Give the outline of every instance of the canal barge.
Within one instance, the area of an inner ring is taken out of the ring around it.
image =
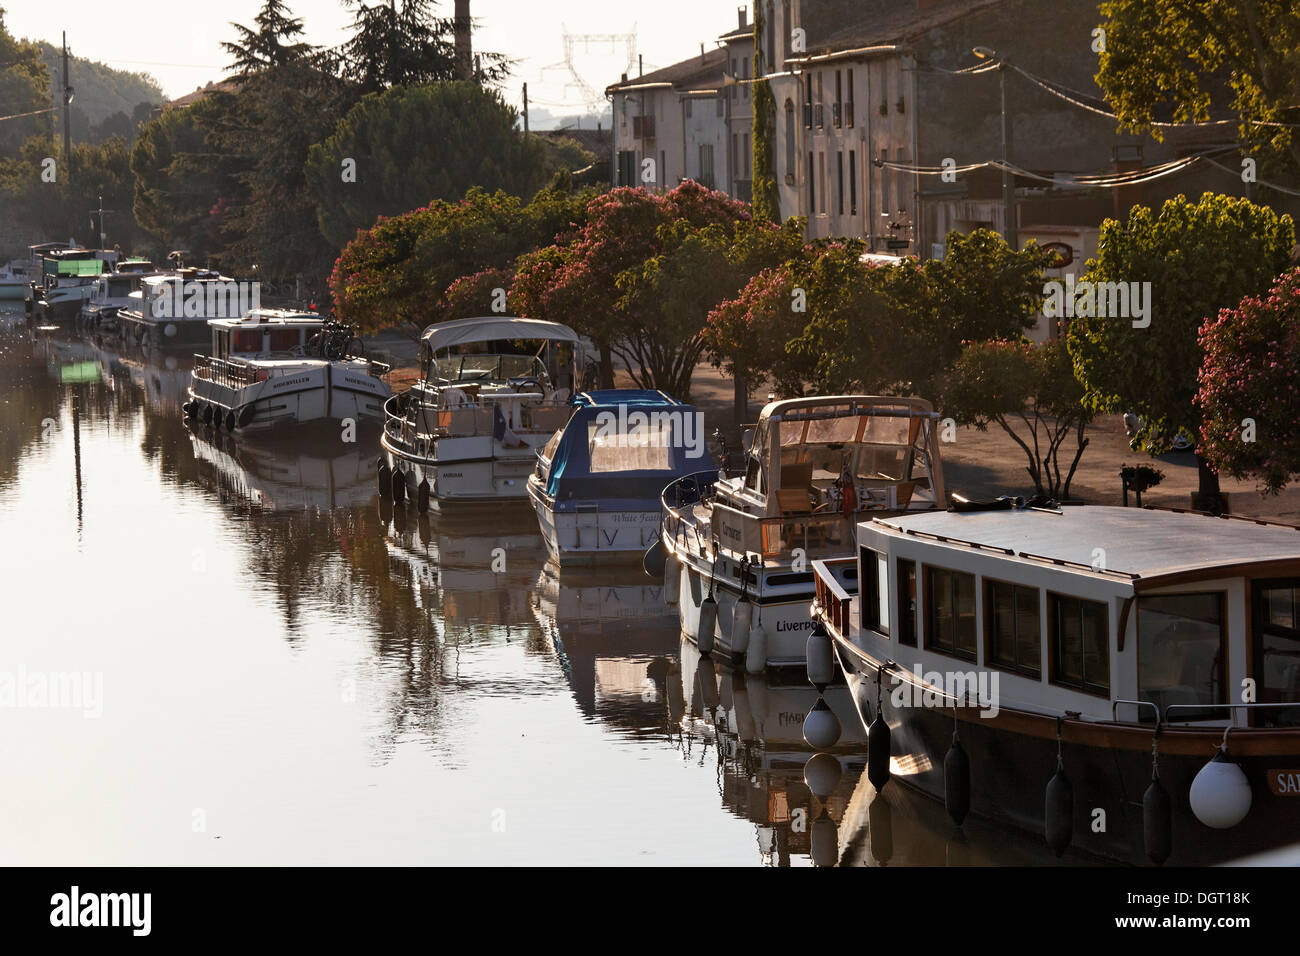
[[[808,608],[814,595],[812,559],[853,554],[853,525],[864,516],[931,510],[946,503],[935,414],[925,399],[870,396],[835,396],[791,399],[769,403],[760,415],[742,475],[724,479],[709,471],[667,485],[661,498],[663,562],[666,601],[677,604],[682,631],[703,650],[756,673],[770,667],[803,666],[809,629]],[[851,564],[833,566],[848,584],[855,572]]]
[[[875,518],[858,524],[856,556],[814,562],[817,592],[812,618],[825,641],[809,640],[809,673],[831,669],[831,650],[851,689],[862,725],[869,728],[869,773],[878,791],[892,779],[944,800],[958,825],[968,812],[1042,834],[1059,855],[1069,846],[1111,860],[1195,865],[1221,862],[1300,839],[1300,529],[1255,520],[1176,511],[1087,506],[1037,509],[1005,500],[987,509]]]
[[[211,319],[212,355],[195,355],[185,412],[186,419],[241,433],[255,432],[278,426],[323,421],[379,424],[384,402],[392,393],[385,379],[390,367],[367,358],[351,327],[326,321],[315,313],[255,308],[242,318]]]

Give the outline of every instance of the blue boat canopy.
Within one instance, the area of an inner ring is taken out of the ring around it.
[[[717,468],[706,446],[702,417],[694,407],[682,404],[660,391],[616,389],[580,393],[574,397],[575,409],[568,423],[550,441],[541,454],[546,489],[557,511],[573,510],[576,501],[600,501],[602,506],[624,510],[658,510],[662,488],[679,477]]]

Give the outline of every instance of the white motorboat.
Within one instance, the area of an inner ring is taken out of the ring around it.
[[[387,402],[379,475],[379,492],[401,502],[409,493],[424,511],[432,500],[480,501],[523,498],[538,452],[568,420],[579,336],[571,329],[559,323],[524,318],[495,316],[463,319],[432,325],[422,334],[420,381]]]
[[[239,319],[260,307],[260,286],[258,282],[238,282],[213,270],[185,268],[176,271],[141,277],[139,290],[129,293],[129,306],[120,308],[116,316],[118,330],[124,338],[137,344],[156,347],[190,347],[207,345],[210,336],[209,321],[216,319]]]
[[[852,555],[854,523],[865,515],[931,510],[946,504],[935,416],[930,403],[920,398],[837,396],[800,398],[770,403],[763,409],[747,454],[745,474],[723,480],[708,472],[668,484],[662,496],[662,548],[647,553],[647,570],[657,571],[651,559],[662,553],[666,600],[677,602],[683,632],[704,649],[757,674],[768,667],[804,665],[806,640],[812,625],[807,613],[814,594],[812,559]],[[851,576],[854,569],[845,566],[836,572]]]
[[[184,411],[187,419],[242,433],[283,425],[322,421],[381,422],[384,402],[392,393],[385,379],[389,366],[366,358],[352,328],[323,320],[318,314],[256,308],[243,318],[211,319],[212,356],[196,355]]]
[[[621,557],[638,559],[659,537],[662,488],[679,478],[716,467],[705,446],[702,414],[659,391],[631,389],[585,391],[574,397],[574,414],[538,454],[537,465],[526,486],[550,554],[560,565],[587,564]]]
[[[116,329],[118,312],[130,307],[139,300],[132,298],[132,293],[141,290],[146,271],[135,266],[152,267],[146,262],[127,263],[133,268],[122,268],[117,271],[99,276],[92,285],[89,295],[80,306],[79,319],[84,327],[105,330]]]
[[[813,612],[822,641],[808,643],[809,675],[822,681],[838,664],[852,690],[861,725],[870,728],[869,778],[879,791],[892,779],[947,802],[957,824],[967,812],[1045,835],[1058,855],[1071,846],[1095,855],[1139,864],[1208,865],[1300,841],[1300,820],[1292,808],[1300,786],[1300,540],[1295,527],[1250,519],[1165,510],[1092,506],[1028,507],[1016,499],[973,504],[957,499],[949,512],[876,518],[856,525],[856,555],[814,563],[818,593]]]

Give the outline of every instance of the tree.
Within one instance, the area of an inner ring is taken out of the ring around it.
[[[767,378],[771,379],[782,395],[802,395],[805,382],[815,377],[815,364],[810,364],[803,353],[789,346],[801,336],[807,315],[795,310],[795,267],[787,262],[760,271],[735,296],[720,303],[709,315],[703,334],[705,345],[715,361],[737,380],[756,384]]]
[[[164,255],[176,248],[187,252],[191,261],[201,261],[220,252],[225,243],[221,231],[223,216],[231,198],[240,193],[236,175],[244,164],[241,158],[211,144],[211,129],[225,121],[226,102],[209,96],[189,106],[162,112],[157,118],[144,126],[130,153],[130,168],[135,180],[132,209],[137,222],[150,237],[155,251]]]
[[[1042,275],[1049,257],[1034,244],[1023,250],[1012,250],[998,234],[984,228],[968,234],[950,233],[945,258],[919,263],[912,258],[892,267],[861,264],[861,242],[835,242],[805,261],[795,277],[807,296],[808,324],[792,349],[804,355],[814,371],[813,384],[822,390],[928,394],[940,389],[945,371],[956,361],[966,342],[1019,337],[1033,325],[1042,295]]]
[[[1125,128],[1163,138],[1157,121],[1198,122],[1221,118],[1227,110],[1221,101],[1228,98],[1239,124],[1238,137],[1245,154],[1259,154],[1268,165],[1288,170],[1292,177],[1300,166],[1300,145],[1285,124],[1300,120],[1300,79],[1295,52],[1300,46],[1300,8],[1288,0],[1109,0],[1101,4],[1106,41],[1096,79]]]
[[[555,252],[541,251],[521,258],[514,286],[517,306],[530,316],[563,322],[588,335],[602,353],[601,385],[612,386],[612,355],[619,356],[642,387],[663,388],[684,399],[689,393],[690,367],[686,362],[692,348],[698,358],[698,341],[681,339],[682,328],[652,296],[643,294],[646,276],[636,276],[652,258],[670,253],[689,233],[690,228],[730,224],[750,217],[746,205],[689,180],[662,194],[628,186],[596,196],[587,206],[587,221],[570,243]],[[708,309],[691,320],[701,329]],[[532,275],[539,270],[546,279]]]
[[[683,219],[659,228],[659,239],[664,251],[625,271],[616,281],[623,294],[618,303],[624,313],[641,317],[622,341],[642,372],[639,381],[649,387],[662,387],[683,398],[689,394],[691,376],[709,342],[707,331],[709,314],[726,299],[739,293],[758,272],[775,266],[798,254],[803,244],[803,221],[791,218],[784,226],[742,218],[698,227]],[[736,425],[743,424],[747,417],[748,379],[735,378]]]
[[[400,216],[381,219],[368,230],[360,230],[339,256],[330,279],[337,315],[368,333],[395,325],[416,336],[426,324],[445,314],[444,294],[455,280],[491,268],[512,268],[521,255],[542,246],[551,248],[558,238],[565,243],[584,221],[593,190],[574,192],[558,184],[538,192],[526,205],[518,196],[472,188],[462,201],[453,203],[440,200]]]
[[[514,129],[516,114],[498,95],[467,82],[450,82],[410,87],[398,87],[365,97],[346,114],[329,137],[309,150],[305,177],[318,198],[318,220],[321,233],[339,248],[361,228],[369,227],[379,216],[401,214],[435,200],[458,201],[472,185],[529,197],[546,182],[546,152],[537,139]]]
[[[999,340],[968,344],[948,374],[941,398],[942,414],[952,417],[958,424],[971,425],[983,432],[994,422],[1022,449],[1028,460],[1027,470],[1037,494],[1059,500],[1069,497],[1070,484],[1089,440],[1084,433],[1093,416],[1082,404],[1083,390],[1075,378],[1069,353],[1063,342],[1056,338],[1038,346],[1026,341]],[[1070,435],[1074,436],[1073,456],[1063,477],[1059,457]]]
[[[1226,308],[1204,322],[1199,338],[1205,357],[1199,373],[1196,403],[1203,413],[1199,449],[1213,467],[1238,479],[1253,477],[1270,493],[1280,492],[1300,470],[1300,384],[1300,270],[1293,269],[1280,276],[1267,295],[1247,296],[1235,308]]]
[[[9,222],[23,225],[32,233],[38,232],[64,238],[81,235],[88,244],[98,244],[99,223],[97,215],[92,223],[91,210],[98,210],[101,197],[107,213],[104,227],[109,245],[120,245],[125,252],[137,251],[146,240],[131,212],[134,180],[130,167],[130,153],[124,140],[116,136],[100,144],[76,143],[73,149],[70,178],[58,185],[44,182],[41,175],[43,158],[54,154],[54,142],[47,137],[34,137],[25,144],[20,159],[0,162],[0,203]]]
[[[506,306],[508,311],[508,295],[514,276],[513,270],[507,267],[491,267],[456,279],[447,287],[439,304],[439,321],[448,321],[463,318],[482,316],[502,311],[501,306]]]
[[[361,0],[347,0],[347,5],[355,7],[353,34],[340,49],[347,78],[358,85],[363,93],[372,93],[399,86],[458,79],[454,43],[454,19],[432,17],[428,0],[403,0],[399,9],[397,0],[370,5]],[[491,83],[504,79],[508,72],[505,57],[494,53],[479,53],[473,82]]]
[[[257,30],[235,23],[231,24],[239,35],[239,40],[220,44],[233,58],[231,70],[241,76],[248,76],[304,58],[315,49],[310,45],[293,39],[303,34],[304,26],[300,18],[290,16],[287,5],[281,0],[265,0],[264,5],[254,19]]]
[[[4,9],[0,6],[0,116],[14,116],[41,110],[48,106],[49,76],[43,63],[39,46],[31,42],[17,39],[10,34],[4,24]],[[44,116],[32,116],[0,122],[0,158],[16,156],[24,142],[43,129],[48,129],[48,119]]]
[[[1168,451],[1178,433],[1197,434],[1201,418],[1193,402],[1203,355],[1197,336],[1204,319],[1250,295],[1264,292],[1289,259],[1295,237],[1292,219],[1243,199],[1207,193],[1194,203],[1181,195],[1165,203],[1157,216],[1147,207],[1133,206],[1126,223],[1107,219],[1101,227],[1098,256],[1088,262],[1087,282],[1124,283],[1133,313],[1133,290],[1140,294],[1150,312],[1146,319],[1091,314],[1114,311],[1117,295],[1109,295],[1109,307],[1099,307],[1085,293],[1068,328],[1068,342],[1076,373],[1085,390],[1084,402],[1093,412],[1133,412],[1142,420],[1131,444],[1154,455]],[[1218,478],[1204,458],[1199,456],[1200,494],[1218,498]]]

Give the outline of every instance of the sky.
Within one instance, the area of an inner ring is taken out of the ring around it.
[[[727,0],[660,0],[653,4],[588,0],[472,0],[471,12],[475,19],[474,49],[504,53],[515,61],[513,74],[500,88],[509,103],[520,107],[522,83],[528,82],[530,104],[557,114],[589,112],[586,99],[566,66],[563,34],[636,34],[631,61],[642,55],[646,72],[698,54],[701,41],[714,48],[713,39],[736,26],[738,7],[751,5]],[[22,38],[47,40],[57,46],[66,28],[71,52],[121,69],[152,74],[172,99],[222,77],[228,58],[219,44],[237,37],[230,21],[250,25],[263,0],[221,0],[202,4],[185,0],[135,0],[123,6],[104,5],[103,0],[65,0],[53,5],[31,0],[0,0],[10,32]],[[604,107],[603,89],[628,68],[628,46],[623,42],[577,40],[573,43],[575,68]],[[309,43],[334,46],[344,38],[353,16],[340,0],[287,0],[291,13],[303,20]],[[433,7],[438,15],[452,15],[452,0],[442,0]]]

